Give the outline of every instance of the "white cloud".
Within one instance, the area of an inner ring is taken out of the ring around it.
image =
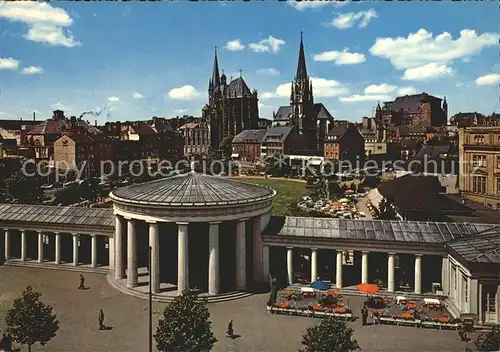
[[[500,74],[489,74],[478,77],[475,81],[476,85],[480,86],[485,85],[494,85],[500,83]]]
[[[263,68],[265,69],[260,69],[255,72],[260,75],[276,76],[280,74],[280,73],[277,69],[271,68]]]
[[[401,96],[408,95],[416,94],[417,92],[417,90],[413,87],[402,87],[397,89],[397,94]]]
[[[406,69],[402,78],[404,80],[416,80],[421,81],[426,80],[430,80],[442,77],[449,76],[453,74],[453,68],[449,67],[444,64],[434,63],[430,63],[425,65],[417,67]]]
[[[144,97],[141,93],[137,92],[135,92],[132,94],[132,98],[135,99],[142,99]]]
[[[29,40],[44,43],[51,45],[58,45],[68,47],[72,47],[81,45],[81,43],[75,40],[71,32],[63,27],[71,26],[73,21],[69,14],[62,8],[52,6],[45,2],[17,2],[4,2],[0,8],[0,17],[12,21],[22,22],[28,25],[28,32],[24,37]]]
[[[313,88],[313,92],[315,97],[328,97],[339,96],[349,94],[349,89],[343,86],[338,81],[315,77],[311,77],[312,84]],[[259,95],[259,98],[264,100],[274,98],[289,98],[291,93],[291,83],[285,83],[280,85],[276,88],[274,92],[264,92]]]
[[[287,1],[287,5],[291,6],[300,11],[303,11],[309,9],[315,9],[320,8],[326,6],[335,6],[340,7],[348,4],[350,0],[342,1],[327,1],[311,0],[307,0],[297,1],[293,0],[291,1]]]
[[[177,109],[172,111],[177,114],[182,114],[186,113],[189,109]]]
[[[179,88],[175,88],[169,91],[168,96],[170,99],[181,100],[189,100],[198,96],[199,96],[199,92],[192,86],[190,85],[186,85],[184,86]]]
[[[111,103],[120,101],[120,98],[116,96],[111,96],[107,98],[108,102],[112,102]]]
[[[224,48],[227,50],[232,51],[240,51],[244,49],[245,47],[240,41],[239,39],[235,39],[227,42]]]
[[[348,103],[364,102],[373,101],[387,101],[391,99],[391,97],[387,95],[363,95],[356,94],[346,97],[340,97],[339,99],[341,102]]]
[[[396,86],[383,83],[384,84],[376,85],[372,85],[368,86],[364,89],[364,93],[367,94],[386,94],[394,92],[397,88]]]
[[[444,32],[433,38],[433,34],[424,29],[420,29],[415,33],[410,33],[407,38],[402,37],[390,38],[377,38],[370,50],[371,54],[378,57],[389,59],[394,67],[399,70],[421,66],[430,63],[436,63],[447,64],[454,60],[467,58],[477,54],[484,48],[496,45],[500,39],[500,35],[495,33],[485,33],[478,35],[474,30],[466,29],[460,30],[460,36],[454,40],[449,32]]]
[[[43,73],[43,69],[40,67],[34,66],[30,66],[22,69],[21,73],[27,75],[35,74],[39,74]]]
[[[285,41],[274,37],[270,35],[267,39],[262,40],[257,43],[252,43],[247,46],[253,51],[259,53],[266,52],[278,53],[280,49],[285,43]]]
[[[363,28],[367,26],[371,20],[377,17],[377,13],[374,9],[370,9],[366,11],[344,13],[338,14],[330,23],[330,25],[335,27],[339,29],[345,29],[353,27],[357,22],[359,28]]]
[[[346,48],[342,51],[329,51],[318,54],[313,55],[313,60],[320,62],[327,62],[334,61],[336,65],[341,65],[358,64],[366,61],[366,57],[361,53],[350,53],[348,48]]]
[[[14,59],[11,57],[7,58],[0,58],[0,70],[17,70],[21,61]]]

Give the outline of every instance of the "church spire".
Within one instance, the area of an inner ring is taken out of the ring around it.
[[[301,39],[299,53],[298,65],[297,67],[296,80],[306,79],[307,77],[306,61],[305,58],[303,40],[303,33],[301,30]]]
[[[220,79],[218,62],[217,53],[217,47],[215,47],[215,52],[214,65],[212,79],[212,84],[214,88],[219,86],[220,84]]]

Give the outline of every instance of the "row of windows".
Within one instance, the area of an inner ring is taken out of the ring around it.
[[[477,144],[485,144],[486,140],[485,136],[483,135],[474,135],[474,142]],[[500,135],[496,134],[495,137],[497,142],[500,142]]]
[[[487,165],[487,156],[485,155],[473,155],[472,158],[472,165],[475,167],[486,167]],[[500,156],[496,156],[496,168],[499,168],[500,170]]]
[[[473,176],[473,192],[479,194],[486,194],[487,192],[487,177],[483,176]]]

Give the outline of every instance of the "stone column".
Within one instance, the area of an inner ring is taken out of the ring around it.
[[[114,261],[115,269],[115,279],[117,280],[125,278],[125,272],[123,252],[123,220],[119,216],[115,216],[115,241],[114,245],[115,255]]]
[[[450,267],[448,256],[446,255],[442,257],[442,261],[441,280],[441,284],[443,292],[444,295],[448,296],[450,293],[450,279],[449,274],[450,276],[449,265]]]
[[[219,292],[219,227],[220,221],[216,222],[209,222],[209,254],[208,291],[210,295],[217,295]]]
[[[178,294],[180,295],[183,291],[189,287],[189,279],[188,256],[188,223],[177,222],[178,228]]]
[[[269,257],[270,247],[267,245],[263,245],[262,249],[263,265],[262,282],[268,282],[269,280]]]
[[[43,243],[43,234],[42,232],[38,232],[38,261],[39,263],[43,263],[44,254],[43,251],[44,248]]]
[[[91,240],[91,267],[95,268],[96,266],[97,268],[97,239],[96,235],[92,234],[91,236],[90,234]]]
[[[336,288],[338,289],[342,288],[342,284],[343,278],[342,280],[343,268],[343,251],[337,249],[336,252]]]
[[[362,251],[362,266],[361,283],[368,283],[368,258],[369,252],[367,251]]]
[[[137,249],[136,230],[135,221],[132,219],[127,219],[127,287],[132,288],[137,286],[138,282],[137,257]]]
[[[311,258],[310,262],[311,266],[311,282],[312,282],[316,281],[317,277],[317,250],[316,248],[312,248],[311,251]]]
[[[415,264],[414,283],[414,292],[417,294],[421,294],[421,266],[422,254],[415,254]]]
[[[5,260],[9,260],[11,258],[10,255],[10,238],[9,229],[4,229],[4,233],[5,239],[4,237],[5,247]]]
[[[236,282],[236,288],[239,290],[246,290],[247,285],[246,272],[246,234],[245,229],[246,219],[238,219],[236,227],[236,271],[237,275]]]
[[[484,319],[483,318],[483,313],[482,296],[483,296],[482,291],[482,283],[479,282],[479,286],[478,288],[479,294],[478,292],[479,297],[478,304],[479,305],[478,310],[478,324],[483,324]]]
[[[253,217],[253,280],[255,283],[262,282],[263,272],[263,255],[262,251],[263,243],[261,235],[261,216]]]
[[[477,278],[473,278],[467,277],[468,283],[468,305],[467,310],[468,308],[468,313],[470,313],[478,315],[480,306],[479,302],[481,298],[481,296],[479,296],[479,281]]]
[[[155,293],[160,293],[160,274],[159,243],[159,239],[158,224],[155,222],[149,222],[149,241],[151,259],[151,266],[149,272],[151,282],[152,292]]]
[[[388,253],[388,278],[387,282],[388,292],[394,292],[394,273],[395,257],[395,253]]]
[[[61,262],[61,253],[60,238],[60,234],[57,232],[54,233],[55,239],[55,264],[60,264]]]
[[[26,243],[26,234],[25,230],[21,230],[21,261],[25,261],[27,260]]]
[[[287,247],[287,277],[288,283],[289,285],[293,284],[293,247]]]
[[[75,233],[72,234],[73,238],[73,266],[77,266],[79,262],[79,255],[78,257],[79,251],[78,243],[79,239],[79,235]]]

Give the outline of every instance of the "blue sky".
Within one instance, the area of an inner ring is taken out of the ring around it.
[[[371,2],[338,4],[331,2],[288,3],[267,1],[263,2],[194,3],[186,2],[71,3],[67,2],[38,3],[26,2],[0,3],[1,38],[0,55],[0,118],[30,118],[34,110],[38,119],[50,118],[52,109],[61,108],[68,116],[108,107],[109,112],[99,116],[100,123],[109,120],[146,119],[153,116],[200,115],[207,98],[208,80],[212,73],[214,46],[218,46],[220,68],[230,77],[238,77],[240,68],[249,87],[260,92],[260,117],[271,117],[273,110],[289,102],[289,84],[296,71],[300,31],[304,31],[304,40],[309,74],[312,78],[316,102],[323,102],[337,119],[359,120],[363,116],[370,116],[378,100],[389,100],[399,95],[425,91],[448,100],[450,115],[460,111],[479,111],[487,114],[499,110],[500,77],[498,8],[496,2]]]

